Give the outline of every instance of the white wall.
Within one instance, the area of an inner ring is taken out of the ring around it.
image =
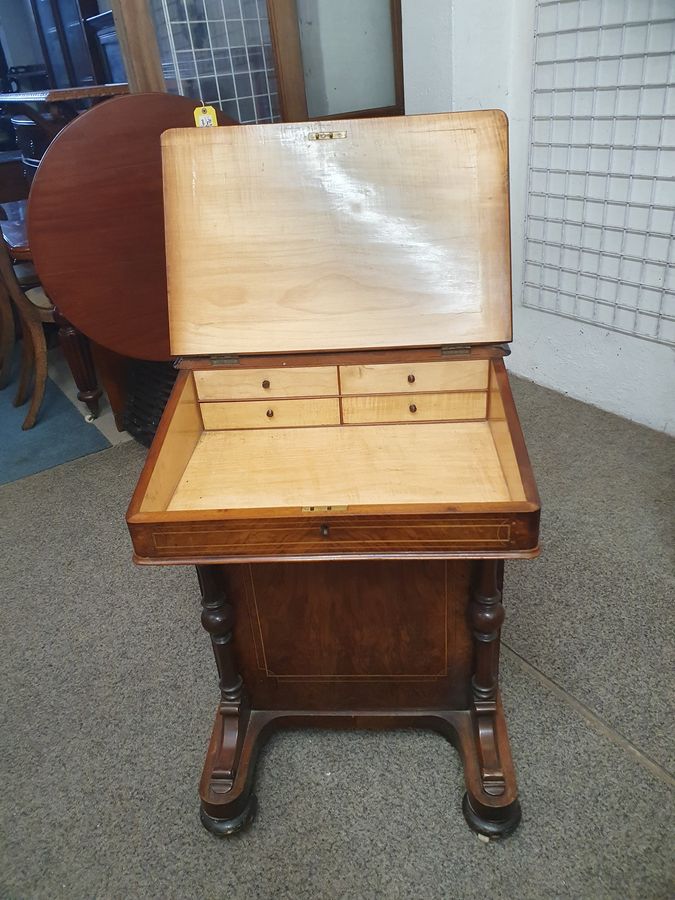
[[[510,119],[510,167],[514,326],[513,352],[507,363],[512,371],[548,387],[646,425],[675,435],[675,367],[672,351],[669,347],[521,306],[521,293],[535,0],[402,0],[406,112],[410,114],[459,109],[502,108]]]
[[[403,60],[405,105],[407,114],[445,112],[452,108],[452,4],[446,0],[402,0],[402,16]]]
[[[393,56],[389,0],[297,0],[309,118],[337,114],[347,111],[393,105],[395,101],[395,88],[392,61]]]

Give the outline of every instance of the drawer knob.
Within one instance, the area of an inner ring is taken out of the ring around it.
[[[415,381],[415,375],[413,374],[409,374],[407,378],[408,383],[413,384]]]
[[[320,527],[321,536],[325,538],[329,537],[329,526],[326,524],[322,524]]]
[[[410,404],[409,409],[411,413],[416,413],[417,409],[417,408],[416,404],[412,403],[414,404]]]
[[[273,417],[274,413],[273,409],[268,409],[266,412],[266,416],[269,418],[271,418]]]
[[[267,389],[271,388],[270,387],[270,381],[267,379],[266,379],[262,381],[262,388]]]

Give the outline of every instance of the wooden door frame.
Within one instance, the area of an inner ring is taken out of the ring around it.
[[[278,86],[280,108],[282,121],[308,121],[308,115],[296,0],[267,0],[268,13]],[[332,119],[399,115],[404,115],[404,93],[401,0],[390,0],[394,65],[395,102],[392,106],[347,112],[318,118],[328,120]]]

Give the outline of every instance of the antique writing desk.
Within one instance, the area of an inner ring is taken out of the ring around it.
[[[200,786],[202,822],[215,834],[229,834],[248,824],[254,812],[253,771],[261,740],[275,726],[389,727],[420,726],[438,729],[455,743],[463,759],[466,787],[463,811],[471,828],[495,838],[510,833],[519,822],[520,808],[498,687],[502,560],[537,555],[539,502],[502,359],[511,330],[506,121],[502,112],[492,111],[385,119],[175,130],[162,136],[171,346],[181,370],[127,516],[138,563],[196,564],[203,598],[202,621],[212,640],[222,692]]]

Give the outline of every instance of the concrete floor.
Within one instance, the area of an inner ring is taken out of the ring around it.
[[[0,724],[0,897],[5,898],[404,898],[664,898],[673,896],[672,602],[674,591],[672,439],[514,378],[514,388],[543,501],[541,559],[507,565],[502,686],[522,800],[524,821],[516,834],[503,843],[486,845],[468,831],[461,816],[462,777],[457,755],[441,737],[425,732],[361,733],[288,732],[273,737],[262,756],[257,776],[258,818],[249,832],[224,843],[211,838],[198,824],[196,788],[216,701],[215,675],[207,639],[199,626],[197,582],[192,569],[135,569],[123,516],[144,456],[142,448],[130,442],[0,488],[0,680],[4,695]]]

